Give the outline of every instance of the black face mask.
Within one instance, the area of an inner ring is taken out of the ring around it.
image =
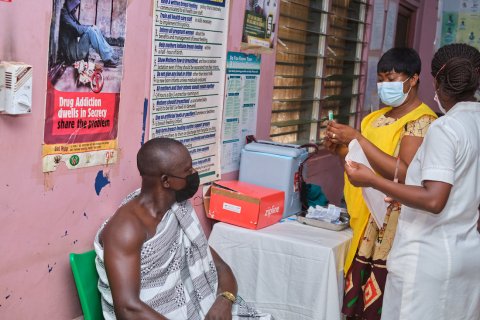
[[[183,189],[176,191],[175,192],[175,197],[177,202],[182,202],[193,197],[197,191],[199,187],[200,183],[199,173],[195,171],[194,173],[190,174],[183,178],[174,176],[174,177],[184,179],[186,180],[186,185]]]

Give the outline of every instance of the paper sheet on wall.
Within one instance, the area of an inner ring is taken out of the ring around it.
[[[363,197],[378,227],[382,228],[386,213],[389,203],[385,202],[385,194],[377,190],[370,187],[362,188]],[[346,161],[353,161],[364,165],[373,170],[361,146],[358,141],[355,139],[350,142],[348,149],[349,151],[345,158]]]
[[[195,169],[199,172],[202,184],[218,179],[220,175],[219,151],[220,147],[220,128],[223,105],[226,49],[228,25],[229,0],[197,0],[193,1],[180,0],[176,1],[154,0],[154,22],[153,26],[151,107],[150,112],[150,137],[169,137],[181,141],[190,151]]]
[[[269,52],[273,49],[275,37],[278,11],[279,7],[279,0],[246,0],[246,6],[245,10],[242,40],[241,47],[243,49],[252,49],[258,52]]]
[[[226,92],[222,130],[222,149],[221,172],[225,173],[239,170],[240,158],[240,154],[242,149],[245,144],[245,137],[248,135],[254,135],[256,131],[256,120],[261,60],[260,56],[252,55],[236,52],[228,52],[227,56],[226,77]]]
[[[453,43],[466,43],[479,49],[480,45],[479,29],[480,27],[480,0],[465,0],[461,1],[455,0],[444,0],[440,15],[441,19],[441,32],[440,45],[442,46]]]

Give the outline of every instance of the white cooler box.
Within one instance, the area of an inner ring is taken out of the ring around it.
[[[283,144],[259,140],[261,141],[248,143],[241,151],[241,156],[239,176],[239,181],[250,183],[266,187],[284,191],[285,197],[283,218],[297,213],[301,211],[301,205],[299,187],[299,178],[298,169],[300,164],[307,158],[308,154],[307,150],[298,145],[288,144]],[[304,168],[304,176],[306,173],[306,168]]]

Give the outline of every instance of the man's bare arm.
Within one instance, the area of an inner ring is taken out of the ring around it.
[[[140,257],[141,249],[146,237],[146,231],[139,219],[127,212],[119,212],[105,227],[102,233],[101,237],[104,249],[104,257],[105,267],[110,287],[112,294],[116,317],[120,320],[125,319],[144,319],[167,320],[161,315],[140,300]],[[123,207],[118,210],[129,210]]]
[[[217,298],[207,314],[205,320],[231,320],[232,318],[231,312],[232,306],[232,302],[228,300],[220,295],[223,292],[227,291],[231,293],[236,296],[238,288],[236,280],[230,268],[219,256],[212,248],[210,248],[212,255],[217,271],[218,277],[218,281]]]

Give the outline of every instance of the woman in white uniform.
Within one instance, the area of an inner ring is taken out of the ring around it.
[[[383,320],[480,320],[480,235],[477,230],[478,210],[480,199],[480,103],[473,97],[479,86],[480,72],[480,52],[467,44],[452,44],[440,48],[434,56],[431,66],[434,79],[435,99],[445,115],[432,124],[408,169],[405,185],[395,183],[376,175],[369,169],[356,163],[346,164],[346,171],[351,182],[357,186],[372,186],[403,204],[396,235],[387,263],[388,275],[386,284],[382,314]]]

